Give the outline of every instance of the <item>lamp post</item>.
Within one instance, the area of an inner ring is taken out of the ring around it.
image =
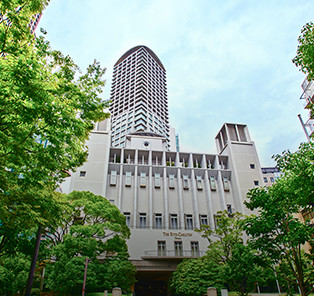
[[[91,261],[90,259],[86,257],[85,264],[85,268],[84,279],[83,283],[82,296],[86,295],[85,294],[85,289],[86,281],[87,271],[88,263],[92,262]]]

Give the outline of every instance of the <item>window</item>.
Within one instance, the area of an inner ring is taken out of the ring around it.
[[[250,168],[253,169],[255,169],[255,164],[250,164]]]
[[[182,257],[183,255],[183,249],[182,242],[180,241],[175,241],[174,244],[175,252],[175,256],[179,256]]]
[[[198,242],[191,242],[191,256],[194,257],[198,257],[199,255],[199,246]]]
[[[171,214],[170,217],[170,228],[173,229],[178,229],[178,223],[177,214]]]
[[[158,256],[166,256],[166,242],[164,241],[158,241],[157,244],[158,252]]]
[[[126,219],[126,223],[129,228],[130,226],[130,212],[124,212],[124,215]]]
[[[160,174],[158,173],[156,173],[155,176],[155,188],[160,188],[161,184],[160,178]]]
[[[110,180],[110,184],[111,186],[115,186],[116,184],[116,178],[117,172],[115,171],[111,171]]]
[[[208,225],[208,219],[207,215],[200,215],[201,225]]]
[[[274,178],[272,177],[270,177],[270,181],[273,183],[274,182]]]
[[[131,185],[131,177],[132,173],[130,172],[126,172],[125,182],[125,186],[130,187]]]
[[[162,214],[160,213],[156,213],[155,216],[155,228],[158,229],[162,229]]]
[[[80,171],[80,177],[85,177],[86,175],[86,171]]]
[[[140,173],[140,187],[146,187],[146,173]]]
[[[188,176],[187,175],[183,175],[183,189],[188,189],[189,187],[188,180]]]
[[[259,185],[259,181],[255,180],[254,181],[254,185],[257,186]]]
[[[267,183],[268,181],[267,177],[264,177],[264,182]]]
[[[203,186],[202,188],[202,177],[200,176],[196,176],[197,184],[197,188],[198,190],[202,190]]]
[[[210,179],[210,186],[212,191],[215,191],[216,189],[216,182],[215,177],[211,176]]]
[[[224,177],[223,179],[223,183],[224,189],[225,191],[229,191],[230,189],[229,181],[227,177]]]
[[[139,220],[139,226],[141,229],[145,229],[146,227],[146,213],[140,213]]]
[[[227,204],[227,211],[230,216],[233,212],[231,204]]]
[[[193,230],[193,216],[190,214],[186,214],[185,218],[186,222],[185,220],[186,224],[186,229],[189,230]]]
[[[174,175],[170,174],[169,177],[169,188],[171,189],[175,188],[174,181]]]

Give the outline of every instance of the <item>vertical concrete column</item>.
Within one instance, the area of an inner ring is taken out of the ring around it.
[[[134,160],[136,164],[135,166],[134,173],[134,184],[131,185],[134,186],[134,192],[133,209],[133,219],[134,223],[133,224],[133,228],[136,228],[138,220],[137,219],[138,215],[137,211],[138,195],[137,180],[138,182],[138,167],[137,163],[138,155],[138,151],[136,148],[135,153],[135,160]]]
[[[153,183],[152,170],[152,166],[149,166],[148,182],[149,198],[149,228],[152,229],[153,227]]]
[[[120,166],[119,184],[118,193],[118,204],[117,206],[121,212],[122,209],[122,195],[123,179],[123,165],[124,153],[124,149],[121,149]]]
[[[207,168],[206,158],[205,154],[202,155],[201,168],[205,168],[203,169]]]
[[[163,189],[164,195],[163,193],[164,203],[164,224],[166,229],[170,228],[169,227],[169,215],[168,198],[167,175],[167,171],[166,167],[164,167],[163,172]]]
[[[180,166],[179,165],[180,157],[179,156],[179,152],[176,152],[176,157],[174,162],[176,167]]]
[[[177,171],[178,195],[178,200],[179,218],[180,222],[179,220],[180,229],[184,229],[185,228],[184,219],[183,200],[182,191],[183,191],[182,182],[181,174],[181,170],[179,167]]]
[[[197,195],[197,191],[195,177],[195,172],[193,168],[191,171],[191,188],[192,194],[193,210],[194,224],[195,228],[200,228],[200,224],[199,217],[198,213],[199,213]]]
[[[218,186],[218,190],[220,201],[220,207],[222,211],[228,209],[226,208],[225,193],[223,185],[222,176],[222,175],[220,170],[218,170],[217,180]]]
[[[208,172],[206,169],[204,176],[204,187],[206,199],[207,209],[207,211],[209,215],[209,224],[211,229],[214,229],[215,227],[214,219],[213,214],[213,209],[212,202],[211,191],[209,183],[209,177]]]

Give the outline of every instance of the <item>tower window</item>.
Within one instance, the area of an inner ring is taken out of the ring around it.
[[[187,175],[183,175],[183,189],[188,189],[189,187],[188,180],[188,176]]]
[[[158,256],[166,256],[166,242],[164,241],[158,241],[157,244],[158,252]]]
[[[156,213],[155,216],[155,228],[158,229],[162,229],[162,214],[160,213]]]
[[[146,213],[140,213],[139,220],[139,226],[141,229],[145,229],[146,227]]]
[[[227,177],[224,177],[223,180],[224,189],[225,191],[229,191],[230,189],[229,181]]]
[[[126,223],[129,228],[130,226],[130,212],[124,212],[124,215],[126,219]]]
[[[160,179],[160,174],[159,173],[157,174],[156,172],[155,177],[155,188],[160,188],[161,184]]]
[[[175,256],[181,256],[179,257],[183,256],[183,248],[182,241],[176,241],[174,242],[175,252]]]
[[[202,188],[202,177],[200,176],[196,176],[197,184],[197,188],[198,190],[202,190],[203,186]]]
[[[215,191],[216,189],[216,184],[215,177],[211,176],[210,179],[210,186],[212,191]]]
[[[131,185],[131,177],[132,173],[130,172],[126,172],[125,182],[125,186],[130,187]]]
[[[178,221],[177,214],[171,214],[170,217],[170,228],[173,229],[178,229]]]
[[[208,225],[208,220],[207,215],[200,215],[201,225]]]
[[[174,181],[174,175],[170,174],[169,177],[169,187],[170,189],[174,189],[175,188]]]
[[[190,214],[186,214],[185,221],[186,219],[185,223],[186,221],[186,229],[189,230],[193,230],[193,216]]]
[[[199,246],[198,242],[191,242],[191,256],[194,257],[198,257],[199,255]]]

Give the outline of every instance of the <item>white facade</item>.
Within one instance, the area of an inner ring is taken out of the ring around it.
[[[131,236],[128,242],[130,259],[137,268],[139,280],[143,274],[162,275],[168,278],[170,273],[176,268],[177,263],[184,258],[198,257],[204,254],[207,248],[208,242],[193,230],[205,224],[215,227],[215,213],[222,210],[227,210],[230,214],[236,211],[246,214],[250,213],[243,204],[246,194],[249,189],[263,184],[263,179],[258,158],[254,144],[251,140],[246,125],[224,124],[216,138],[218,154],[179,152],[168,151],[165,146],[166,138],[153,134],[137,133],[129,136],[127,148],[120,148],[110,147],[110,131],[93,131],[88,142],[89,154],[87,162],[72,175],[63,191],[68,192],[74,190],[87,190],[105,197],[118,207],[125,216],[131,231]]]

